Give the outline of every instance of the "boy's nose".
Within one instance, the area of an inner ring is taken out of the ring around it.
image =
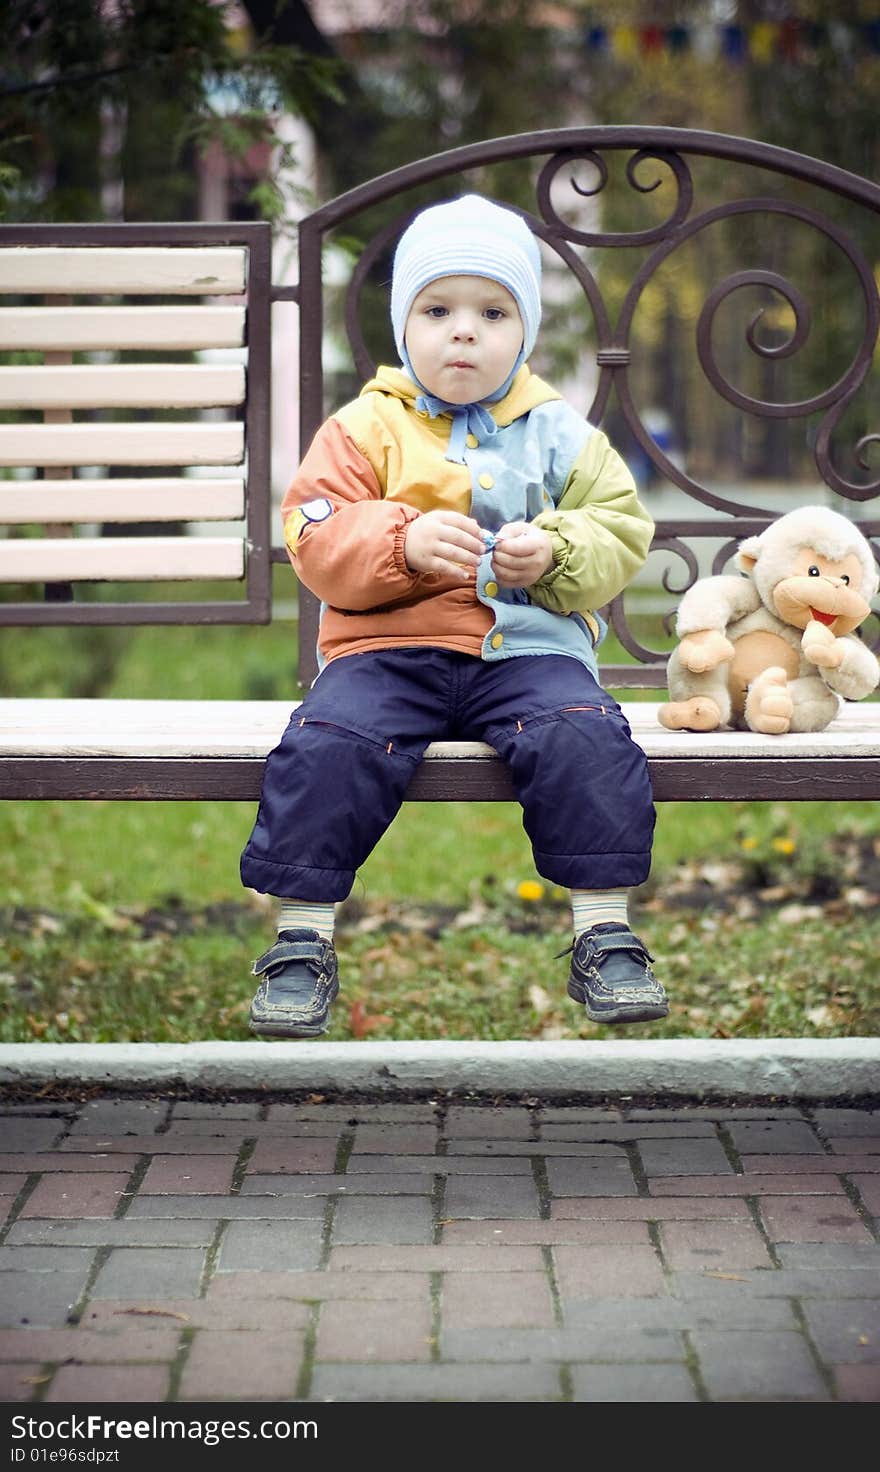
[[[476,337],[476,328],[473,318],[469,315],[456,318],[453,329],[453,336],[458,340],[463,339],[471,341]]]

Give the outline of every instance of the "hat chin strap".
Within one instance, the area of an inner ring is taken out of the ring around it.
[[[464,464],[467,435],[471,434],[480,445],[498,433],[498,426],[492,415],[483,405],[498,402],[508,393],[514,378],[525,359],[524,348],[521,349],[509,374],[500,387],[480,402],[457,404],[432,395],[415,375],[405,343],[401,350],[401,358],[404,368],[420,391],[416,399],[416,408],[434,418],[447,414],[451,416],[452,424],[445,460]]]

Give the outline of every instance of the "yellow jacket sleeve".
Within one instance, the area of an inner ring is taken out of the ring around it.
[[[556,508],[538,514],[533,524],[549,532],[553,546],[554,565],[528,592],[534,603],[561,614],[597,609],[610,601],[630,582],[647,557],[654,529],[653,521],[639,500],[631,472],[601,430],[593,430],[572,468]]]

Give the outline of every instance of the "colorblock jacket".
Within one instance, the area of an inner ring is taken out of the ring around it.
[[[448,414],[433,418],[416,406],[417,387],[402,369],[383,367],[357,397],[320,427],[282,504],[286,546],[299,579],[323,602],[318,644],[320,663],[366,650],[418,645],[441,647],[492,660],[527,654],[555,653],[575,656],[596,674],[594,648],[605,629],[595,611],[624,589],[647,557],[654,524],[638,500],[632,475],[606,438],[524,364],[504,398],[490,407],[497,429],[480,443],[469,434],[463,465],[445,459],[451,422]],[[494,580],[488,551],[470,583],[409,570],[403,553],[406,530],[416,516],[439,507],[459,511],[493,532],[512,520],[530,521],[550,533],[554,564],[539,581],[527,589],[503,589]]]

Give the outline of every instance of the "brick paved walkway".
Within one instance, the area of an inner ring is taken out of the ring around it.
[[[593,1108],[381,1103],[219,1103],[99,1098],[88,1103],[0,1104],[0,1180],[5,1222],[0,1240],[0,1399],[8,1402],[389,1401],[880,1401],[880,1111],[831,1108]]]

